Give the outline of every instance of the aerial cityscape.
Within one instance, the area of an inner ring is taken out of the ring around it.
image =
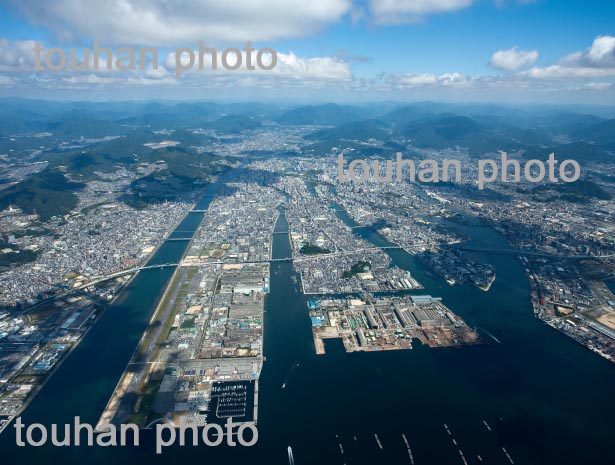
[[[0,450],[7,463],[166,463],[170,460],[268,464],[612,464],[615,372],[615,33],[612,29],[613,6],[559,5],[549,1],[314,2],[310,9],[299,2],[263,2],[276,13],[261,18],[248,3],[189,2],[184,4],[125,2],[25,2],[1,1],[0,74]],[[140,60],[140,67],[99,70],[86,55],[93,40],[107,44],[111,63],[126,45],[149,45],[158,61]],[[224,70],[199,68],[191,44],[203,38],[223,50]],[[536,22],[555,30],[554,12],[570,32],[552,40],[528,29]],[[250,69],[248,57],[266,51],[272,69]],[[397,61],[401,42],[421,39],[425,50],[410,49]],[[84,57],[85,68],[63,66],[74,55]],[[34,40],[39,60],[45,56],[47,68],[32,67]],[[238,64],[226,66],[231,50],[237,50]]]

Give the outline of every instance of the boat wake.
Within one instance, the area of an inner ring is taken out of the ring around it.
[[[292,448],[291,446],[288,446],[287,451],[288,449],[288,453],[289,465],[294,465],[294,460]]]
[[[501,341],[491,333],[487,330],[483,328],[482,328],[485,333],[489,336],[496,342],[499,344],[501,344]]]
[[[299,366],[301,364],[297,361],[295,361],[291,366],[291,367],[282,385],[282,389],[285,389],[295,368]]]

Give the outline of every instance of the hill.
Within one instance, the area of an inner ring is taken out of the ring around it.
[[[430,115],[431,113],[425,109],[417,106],[401,106],[379,117],[378,119],[384,122],[389,123],[395,126],[403,125],[416,120],[424,119]]]
[[[581,179],[571,183],[547,184],[535,187],[534,192],[553,191],[560,193],[560,199],[575,203],[586,203],[593,198],[600,200],[612,200],[612,195],[601,187],[600,185],[593,181]]]
[[[54,137],[64,140],[69,140],[85,138],[86,139],[98,139],[107,136],[114,136],[128,133],[129,129],[118,124],[110,121],[92,118],[87,115],[80,112],[72,112],[58,120],[46,124],[44,130],[52,133]]]
[[[457,146],[464,147],[473,155],[478,155],[499,150],[515,150],[523,145],[509,137],[497,133],[482,126],[472,119],[467,117],[449,114],[439,114],[415,121],[399,127],[395,132],[397,136],[409,139],[414,146],[438,149]]]
[[[615,119],[610,119],[591,126],[580,129],[577,131],[573,132],[573,136],[583,140],[589,141],[597,144],[615,147]]]
[[[259,128],[261,125],[259,121],[245,115],[239,114],[230,114],[222,117],[206,125],[207,129],[214,129],[216,132],[226,134],[238,134],[246,130],[253,130]]]
[[[342,140],[356,140],[365,141],[370,139],[385,140],[390,136],[383,126],[383,123],[376,120],[367,120],[348,123],[332,128],[320,130],[308,135],[305,138],[309,140],[331,141]]]
[[[53,216],[67,214],[77,206],[78,199],[74,192],[82,188],[83,184],[70,181],[64,174],[57,170],[48,169],[32,175],[24,180],[0,192],[0,210],[4,210],[10,205],[15,205],[28,214],[38,214],[41,220],[45,221]]]
[[[297,125],[314,125],[335,126],[367,118],[368,116],[368,111],[358,107],[343,105],[339,105],[330,103],[328,104],[313,106],[305,106],[289,110],[281,115],[277,121],[282,124]]]
[[[608,162],[615,158],[605,151],[602,147],[591,144],[583,141],[566,144],[553,145],[548,147],[530,147],[523,156],[526,158],[546,159],[550,153],[554,153],[557,160],[570,159],[581,161]]]

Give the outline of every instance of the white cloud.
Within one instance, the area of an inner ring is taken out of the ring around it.
[[[569,55],[560,60],[560,65],[566,67],[610,68],[615,68],[615,37],[611,36],[597,36],[594,40],[591,46],[583,52],[577,52]]]
[[[600,91],[610,89],[614,87],[613,83],[603,82],[590,82],[584,86],[585,89],[594,90]]]
[[[0,37],[0,72],[38,72],[35,67],[35,57],[34,48],[37,41],[31,40],[16,40],[12,41],[5,38]],[[94,69],[94,56],[92,48],[90,46],[88,51],[69,49],[63,48],[64,53],[66,60],[64,69],[55,71],[57,73],[63,73],[92,72]],[[98,60],[98,68],[95,72],[108,72],[107,67],[107,53],[100,53]],[[40,44],[40,66],[47,69],[46,58],[47,48],[44,44]],[[117,55],[111,50],[111,59],[112,67],[115,66]],[[51,58],[52,62],[56,64],[59,58],[58,53],[54,53]],[[78,68],[86,68],[84,69],[72,69],[73,57]],[[87,66],[84,65],[84,58],[87,52]]]
[[[447,73],[438,75],[427,73],[418,74],[416,73],[411,73],[402,75],[396,74],[388,75],[386,79],[391,88],[400,90],[421,87],[470,87],[475,79],[459,73]]]
[[[370,12],[375,22],[379,24],[395,24],[413,22],[417,22],[423,17],[430,14],[439,13],[450,12],[466,8],[473,4],[475,0],[370,0]]]
[[[42,60],[43,70],[36,71],[34,64],[33,41],[11,41],[0,37],[0,72],[11,72],[19,76],[18,81],[0,76],[0,86],[7,86],[17,84],[34,87],[67,86],[114,87],[148,85],[158,85],[163,86],[181,83],[196,87],[227,87],[231,88],[235,85],[260,87],[309,86],[323,86],[339,84],[350,85],[354,79],[349,62],[339,56],[301,57],[292,52],[285,53],[277,52],[277,65],[271,70],[260,69],[257,64],[258,49],[252,49],[250,56],[255,69],[248,69],[245,50],[241,50],[242,66],[236,70],[226,70],[222,65],[222,50],[218,49],[216,71],[211,70],[211,55],[204,55],[204,69],[199,69],[199,50],[194,50],[195,63],[192,70],[183,71],[179,79],[175,77],[175,53],[159,54],[158,68],[154,70],[152,60],[146,60],[145,69],[139,69],[139,57],[137,52],[135,70],[120,70],[116,68],[117,55],[112,51],[111,69],[107,69],[106,54],[101,54],[98,59],[99,67],[94,70],[94,57],[91,49],[87,59],[87,65],[82,69],[72,69],[69,65],[71,53],[67,49],[63,49],[67,57],[66,67],[59,70],[50,70]],[[271,52],[265,51],[261,57],[261,63],[265,66],[270,65],[272,58]],[[82,50],[75,53],[79,65],[83,65],[84,53]],[[232,52],[228,57],[228,65],[234,65],[236,57]],[[188,54],[183,54],[182,62],[185,66],[188,61]]]
[[[33,0],[26,2],[18,0],[8,0],[19,11],[35,24],[51,28],[60,39],[71,41],[78,39],[97,39],[102,43],[113,45],[145,45],[172,46],[201,39],[213,43],[224,41],[239,42],[276,39],[309,35],[341,19],[351,8],[353,0],[270,0],[257,2],[253,0],[185,0],[181,2],[172,2],[165,0],[80,0]]]
[[[347,63],[335,58],[327,57],[301,58],[297,57],[294,53],[290,52],[289,54],[278,53],[278,66],[271,71],[275,74],[294,78],[295,79],[339,80],[342,81],[351,79],[352,75],[350,67]]]
[[[66,83],[73,84],[84,84],[107,85],[116,84],[116,78],[109,76],[100,76],[96,74],[89,74],[85,75],[81,74],[82,75],[68,76],[61,77],[61,81]]]
[[[409,87],[413,87],[425,85],[432,85],[438,83],[438,78],[436,75],[428,73],[423,73],[419,74],[409,74],[401,76],[396,80],[396,85],[401,86]]]
[[[170,73],[169,73],[165,67],[158,66],[160,67],[156,68],[158,69],[148,68],[144,71],[145,78],[146,77],[150,79],[165,79],[171,77]]]
[[[599,68],[583,67],[563,66],[558,64],[545,67],[536,67],[529,70],[528,75],[533,78],[540,79],[571,79],[598,78],[615,76],[615,68]]]
[[[149,91],[155,96],[182,89],[185,95],[196,95],[202,90],[220,94],[233,94],[242,89],[290,95],[294,92],[310,92],[323,98],[335,92],[352,92],[356,95],[385,92],[394,95],[414,95],[418,98],[433,98],[441,94],[459,98],[498,95],[506,97],[514,95],[583,95],[598,99],[614,96],[615,88],[612,82],[615,75],[613,60],[615,38],[608,36],[597,37],[588,49],[565,56],[555,64],[520,71],[522,66],[528,66],[536,61],[538,52],[513,49],[498,51],[492,55],[491,65],[509,71],[498,75],[481,75],[471,76],[455,72],[443,73],[413,72],[411,67],[407,73],[393,74],[382,73],[371,77],[356,77],[352,71],[353,56],[342,50],[332,56],[304,57],[291,52],[277,52],[277,66],[271,71],[246,69],[246,52],[242,49],[242,66],[236,71],[225,70],[221,63],[222,47],[218,47],[218,71],[210,70],[210,57],[206,56],[204,70],[198,69],[198,51],[194,51],[196,63],[193,70],[182,72],[179,79],[175,77],[175,55],[160,52],[158,69],[152,69],[151,63],[147,63],[147,70],[121,71],[116,69],[106,70],[103,57],[100,70],[94,70],[92,53],[88,58],[89,69],[82,71],[68,69],[57,71],[46,70],[34,72],[33,41],[10,41],[0,37],[0,86],[3,92],[42,90],[52,92],[63,90],[92,90],[98,93],[108,90],[124,89],[131,94],[137,87],[162,89]],[[251,63],[256,63],[257,50],[252,50]],[[270,55],[265,53],[262,61],[269,64]],[[77,57],[84,58],[81,50]],[[234,62],[232,53],[229,62]],[[10,77],[2,75],[10,72]]]
[[[523,50],[518,50],[516,46],[507,50],[500,50],[493,53],[489,64],[494,68],[509,71],[521,69],[533,65],[538,58],[538,51],[536,50],[527,51]]]
[[[531,69],[528,73],[530,77],[538,79],[577,79],[600,78],[615,76],[615,37],[611,36],[599,36],[594,39],[592,44],[588,49],[570,54],[560,60],[557,64],[544,67],[536,67]]]
[[[31,40],[20,40],[10,41],[5,38],[0,38],[0,71],[7,72],[32,71],[34,68],[34,50],[35,41]]]
[[[348,63],[338,58],[332,57],[312,57],[308,58],[298,57],[292,52],[286,53],[276,53],[277,59],[277,66],[271,70],[262,70],[255,66],[257,53],[255,49],[251,54],[251,62],[256,69],[252,70],[247,69],[246,51],[242,51],[242,66],[234,71],[225,70],[221,63],[220,52],[217,57],[217,71],[211,71],[212,56],[206,53],[203,58],[203,70],[199,69],[199,52],[194,50],[194,63],[191,70],[181,73],[186,76],[191,75],[223,74],[231,76],[273,78],[282,78],[300,81],[320,80],[339,81],[346,81],[352,79],[352,73]],[[164,61],[164,68],[175,73],[176,54],[172,51]],[[188,53],[183,53],[180,58],[182,66],[188,67],[190,58]],[[262,60],[264,65],[271,63],[271,54],[263,54]],[[236,55],[230,54],[228,58],[228,64],[232,66],[236,63]]]
[[[13,85],[14,81],[11,77],[5,76],[0,75],[0,86],[3,87],[8,87]]]

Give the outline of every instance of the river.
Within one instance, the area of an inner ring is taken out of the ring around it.
[[[271,267],[271,291],[265,300],[265,360],[259,387],[259,443],[251,448],[173,447],[156,456],[150,433],[142,433],[140,448],[69,447],[17,448],[13,428],[9,427],[0,437],[0,449],[4,463],[152,463],[185,462],[221,464],[288,464],[287,447],[292,446],[295,464],[410,464],[409,456],[401,434],[406,436],[416,464],[463,464],[459,449],[470,464],[477,463],[508,463],[503,446],[517,464],[612,464],[612,420],[615,416],[615,366],[534,318],[529,300],[528,280],[515,256],[495,255],[484,258],[496,268],[497,278],[488,294],[468,286],[451,287],[402,250],[389,250],[395,265],[409,270],[426,288],[419,292],[438,296],[471,326],[491,332],[501,343],[487,337],[485,344],[470,347],[431,349],[417,345],[410,351],[346,354],[338,340],[326,343],[327,355],[315,356],[305,300],[294,281],[291,263],[274,263]],[[122,292],[22,415],[24,423],[69,423],[76,416],[95,425],[150,318],[155,305],[172,274],[172,269],[142,271]],[[455,225],[477,246],[492,247],[503,245],[504,238],[485,226]],[[157,252],[150,263],[164,263],[179,260],[189,242],[168,240]],[[273,258],[290,256],[289,236],[276,234],[273,238]],[[378,246],[387,242],[374,231],[360,228],[353,231]],[[175,231],[193,231],[200,220],[197,213],[190,215]],[[276,224],[277,232],[288,230],[283,213]],[[200,209],[207,207],[213,191],[196,206]],[[354,224],[344,212],[336,212],[349,226]]]

